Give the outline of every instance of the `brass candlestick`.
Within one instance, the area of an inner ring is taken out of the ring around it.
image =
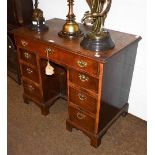
[[[63,37],[69,39],[73,39],[78,38],[82,36],[83,36],[83,34],[80,29],[79,26],[75,21],[75,16],[73,12],[73,4],[74,0],[67,0],[69,8],[68,15],[65,17],[67,17],[66,22],[63,26],[63,27],[62,31],[57,34],[61,37]]]
[[[45,23],[45,18],[43,16],[43,11],[42,10],[38,8],[38,4],[39,4],[38,0],[35,0],[33,13],[32,18],[32,23],[29,27],[32,31],[41,32],[43,31],[47,31],[48,29],[47,25]]]

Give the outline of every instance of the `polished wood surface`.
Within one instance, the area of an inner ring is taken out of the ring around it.
[[[35,39],[36,39],[42,42],[42,41],[46,43],[46,44],[58,46],[59,47],[64,49],[62,50],[68,50],[68,52],[71,52],[77,54],[75,55],[80,55],[93,59],[102,63],[106,61],[115,54],[119,52],[124,48],[130,44],[136,42],[141,39],[141,38],[142,37],[129,34],[111,30],[109,30],[111,36],[115,42],[115,48],[111,50],[104,52],[100,53],[100,57],[95,57],[96,53],[84,49],[80,46],[81,38],[69,41],[63,38],[58,37],[58,33],[65,22],[64,20],[58,19],[54,19],[46,22],[46,23],[49,27],[49,29],[47,32],[41,33],[37,33],[29,31],[26,27],[23,27],[17,30],[18,35],[28,37]],[[85,32],[88,28],[81,25],[81,29]],[[53,42],[54,40],[54,44]]]
[[[18,51],[18,57],[20,64],[21,73],[22,73],[21,77],[23,82],[24,90],[23,96],[25,103],[29,103],[31,101],[35,102],[41,109],[42,114],[46,115],[49,113],[49,109],[56,99],[61,98],[67,99],[68,107],[68,118],[66,121],[66,129],[70,131],[75,128],[80,130],[90,138],[90,144],[96,148],[100,145],[102,136],[103,136],[114,121],[121,115],[125,116],[128,111],[128,99],[131,83],[135,60],[138,42],[142,37],[115,31],[109,30],[110,33],[115,42],[115,49],[99,53],[86,50],[81,47],[80,44],[81,39],[69,40],[58,37],[58,33],[61,29],[65,21],[60,19],[53,19],[46,22],[50,29],[46,32],[40,33],[29,31],[26,26],[14,31],[15,38]],[[50,63],[54,69],[54,74],[51,76],[45,74],[45,69],[47,62],[47,54],[48,54]],[[81,25],[80,25],[82,30],[90,29]]]

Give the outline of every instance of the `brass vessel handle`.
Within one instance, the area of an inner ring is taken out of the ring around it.
[[[86,115],[80,112],[77,112],[77,118],[81,120],[85,118],[86,116]]]
[[[28,44],[28,42],[24,40],[21,40],[22,47],[23,46],[27,46]]]
[[[77,62],[78,66],[82,68],[87,67],[87,62],[86,62],[82,60],[78,60]]]
[[[32,74],[33,72],[34,71],[30,68],[26,68],[26,70],[28,74]]]
[[[52,49],[49,47],[45,49],[45,51],[46,53],[52,55],[50,54],[54,54],[54,49]]]
[[[82,94],[83,93],[78,93],[78,96],[81,101],[83,101],[87,99],[86,95]]]
[[[27,86],[29,91],[32,92],[33,92],[35,88],[31,85],[29,83]]]
[[[89,80],[89,77],[88,77],[83,74],[79,74],[78,76],[81,81],[84,82]]]
[[[31,58],[31,54],[27,53],[29,52],[24,52],[24,56],[26,59],[30,59]]]

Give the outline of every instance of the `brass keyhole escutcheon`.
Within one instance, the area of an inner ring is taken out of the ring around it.
[[[54,53],[54,49],[52,49],[49,47],[45,49],[45,52],[49,55],[55,54]]]

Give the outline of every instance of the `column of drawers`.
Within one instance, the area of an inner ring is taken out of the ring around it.
[[[26,99],[28,98],[38,103],[40,103],[42,99],[42,93],[40,89],[40,81],[39,77],[40,75],[36,59],[36,55],[35,53],[30,51],[23,48],[18,48],[18,52],[20,65],[21,73],[23,82],[24,92],[24,96],[25,102],[27,101]]]
[[[68,86],[69,92],[68,96],[69,100],[68,110],[69,114],[69,121],[73,123],[76,127],[81,129],[84,131],[92,133],[96,133],[97,131],[97,126],[96,126],[98,118],[98,114],[97,110],[99,101],[100,100],[99,93],[99,76],[100,72],[99,65],[98,63],[88,59],[82,58],[81,60],[77,60],[77,69],[81,68],[79,69],[81,70],[70,69],[68,73],[69,75],[69,82]],[[90,66],[95,66],[95,70],[93,67]]]
[[[28,38],[24,37],[16,37],[16,42],[18,49],[18,54],[19,60],[22,79],[23,83],[24,91],[23,97],[25,102],[28,103],[29,100],[35,102],[41,109],[41,111],[43,115],[47,115],[49,113],[49,109],[52,104],[54,104],[54,101],[60,97],[65,98],[66,96],[66,86],[63,86],[65,85],[60,83],[65,82],[66,82],[66,76],[65,71],[63,68],[56,64],[51,62],[53,67],[54,67],[54,75],[50,76],[46,75],[45,72],[45,68],[47,64],[47,52],[49,53],[49,57],[55,53],[53,47],[46,44],[40,42],[36,40],[32,40]],[[41,59],[40,56],[44,56]]]

